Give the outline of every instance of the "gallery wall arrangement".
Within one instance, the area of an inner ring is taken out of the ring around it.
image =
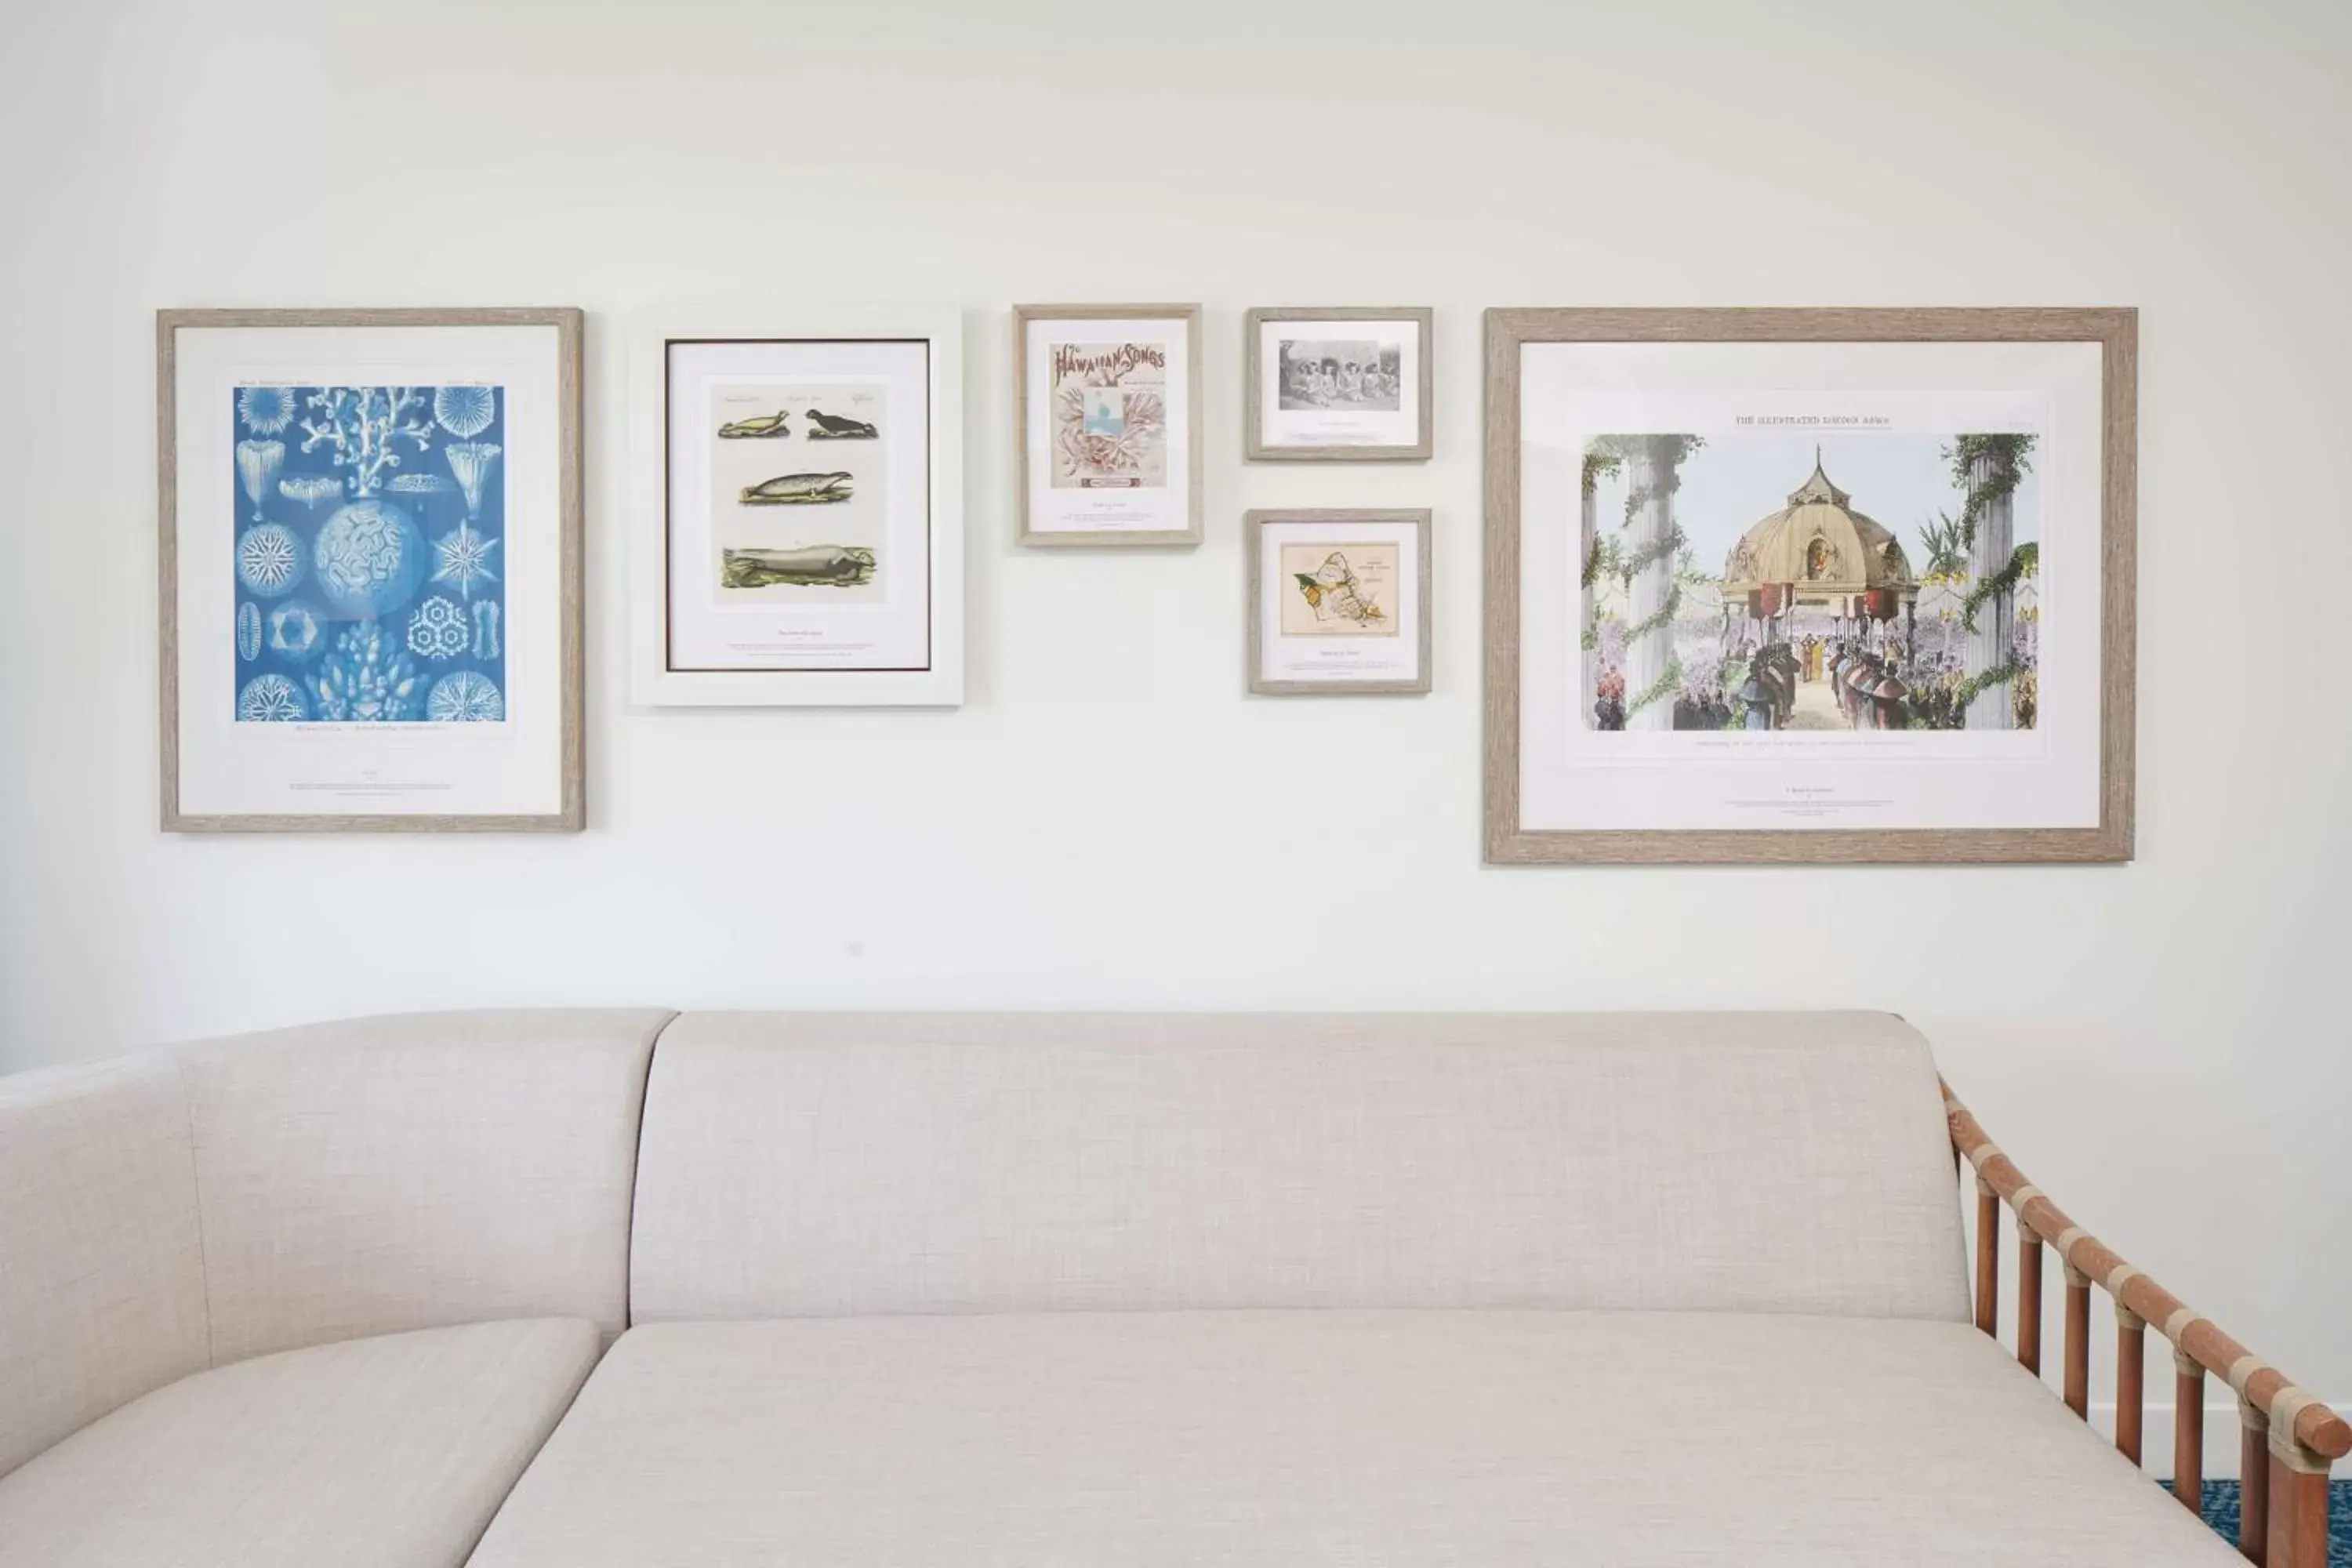
[[[2118,860],[2132,855],[2136,316],[2130,310],[1635,310],[1496,308],[1486,314],[1485,797],[1489,862]],[[581,828],[580,310],[163,311],[159,318],[165,826],[167,829]],[[942,306],[659,314],[634,321],[628,339],[630,497],[631,696],[641,707],[952,707],[962,701],[965,623],[964,318]],[[1202,539],[1202,309],[1197,304],[1022,304],[1011,310],[1015,542],[1062,548],[1195,547]],[[1433,689],[1433,513],[1406,472],[1389,482],[1396,506],[1247,510],[1243,531],[1245,692],[1253,696],[1413,696]],[[1438,382],[1427,307],[1254,307],[1240,327],[1241,448],[1251,462],[1409,463],[1431,457]]]
[[[2352,205],[2310,153],[2352,142],[2352,5],[866,5],[242,6],[226,0],[99,0],[12,12],[0,323],[12,564],[0,582],[0,1074],[99,1065],[136,1047],[420,1012],[657,1005],[705,1013],[1033,1015],[1045,1045],[1073,1016],[1253,1015],[1334,1044],[1322,1104],[1381,1077],[1353,1016],[1666,1014],[1695,1041],[1724,1013],[1893,1011],[1935,1041],[1936,1070],[2073,1215],[2338,1411],[2352,1411],[2352,1237],[2340,1122],[2352,1061],[2329,973],[2352,933],[2352,730],[2329,716],[2352,542],[2342,518]],[[1997,1358],[2020,1346],[2029,1205],[1984,1217],[1965,1168],[1958,1207],[2002,1253]],[[2145,1324],[2148,1468],[2187,1428],[2162,1315]],[[2090,1268],[2087,1422],[2117,1434],[2125,1363]],[[2202,1384],[2205,1475],[2237,1474],[2243,1413],[2226,1354]],[[2043,1382],[2061,1385],[2067,1313],[2051,1237],[2041,1248]],[[1429,1166],[1475,1162],[1460,1117],[1423,1115]],[[1422,1110],[1473,1090],[1437,1062]]]

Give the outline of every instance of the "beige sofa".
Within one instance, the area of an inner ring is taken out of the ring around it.
[[[1928,1049],[1900,1020],[1875,1015],[1319,1017],[686,1015],[643,1012],[425,1016],[322,1026],[0,1079],[0,1564],[331,1568],[714,1568],[1748,1563],[2225,1564],[2235,1557],[1972,1326],[1953,1150]]]

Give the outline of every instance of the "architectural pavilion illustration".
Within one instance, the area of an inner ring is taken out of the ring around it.
[[[1851,507],[1851,496],[1827,478],[1817,453],[1813,474],[1788,497],[1788,506],[1757,521],[1736,543],[1726,559],[1720,588],[1727,613],[1744,601],[1748,618],[1779,626],[1761,641],[1786,640],[1788,620],[1801,608],[1822,609],[1860,633],[1901,616],[1914,621],[1920,585],[1898,540],[1887,528]]]

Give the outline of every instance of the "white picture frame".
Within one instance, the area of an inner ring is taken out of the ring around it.
[[[645,313],[631,324],[629,370],[632,697],[639,707],[955,707],[962,702],[964,672],[963,330],[961,310],[948,305],[855,305],[778,310],[682,307]]]

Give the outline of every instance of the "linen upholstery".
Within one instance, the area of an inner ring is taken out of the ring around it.
[[[1815,1312],[1966,1320],[1968,1300],[1951,1158],[1933,1065],[1924,1039],[1892,1016],[1851,1013],[1499,1016],[756,1015],[688,1014],[664,1034],[647,1094],[633,1241],[633,1321],[865,1313],[1275,1307],[1552,1307]]]
[[[485,1534],[473,1568],[1295,1568],[1310,1563],[1409,1568],[1690,1564],[1953,1568],[2227,1568],[2234,1554],[1968,1324],[1789,1315],[1334,1310],[911,1317],[657,1324],[630,1331],[609,1353]]]
[[[594,1363],[601,1338],[588,1321],[544,1320],[472,1325],[349,1342],[257,1358],[182,1380],[122,1407],[0,1480],[0,1568],[456,1568]]]
[[[205,1300],[186,1094],[178,1062],[152,1053],[92,1066],[54,1068],[0,1079],[0,1476],[120,1404],[206,1365]]]
[[[215,1363],[353,1337],[505,1317],[588,1318],[612,1335],[625,1324],[630,1194],[643,1090],[653,1038],[669,1015],[656,1011],[524,1011],[404,1016],[321,1025],[184,1047],[192,1076],[194,1137]]]

